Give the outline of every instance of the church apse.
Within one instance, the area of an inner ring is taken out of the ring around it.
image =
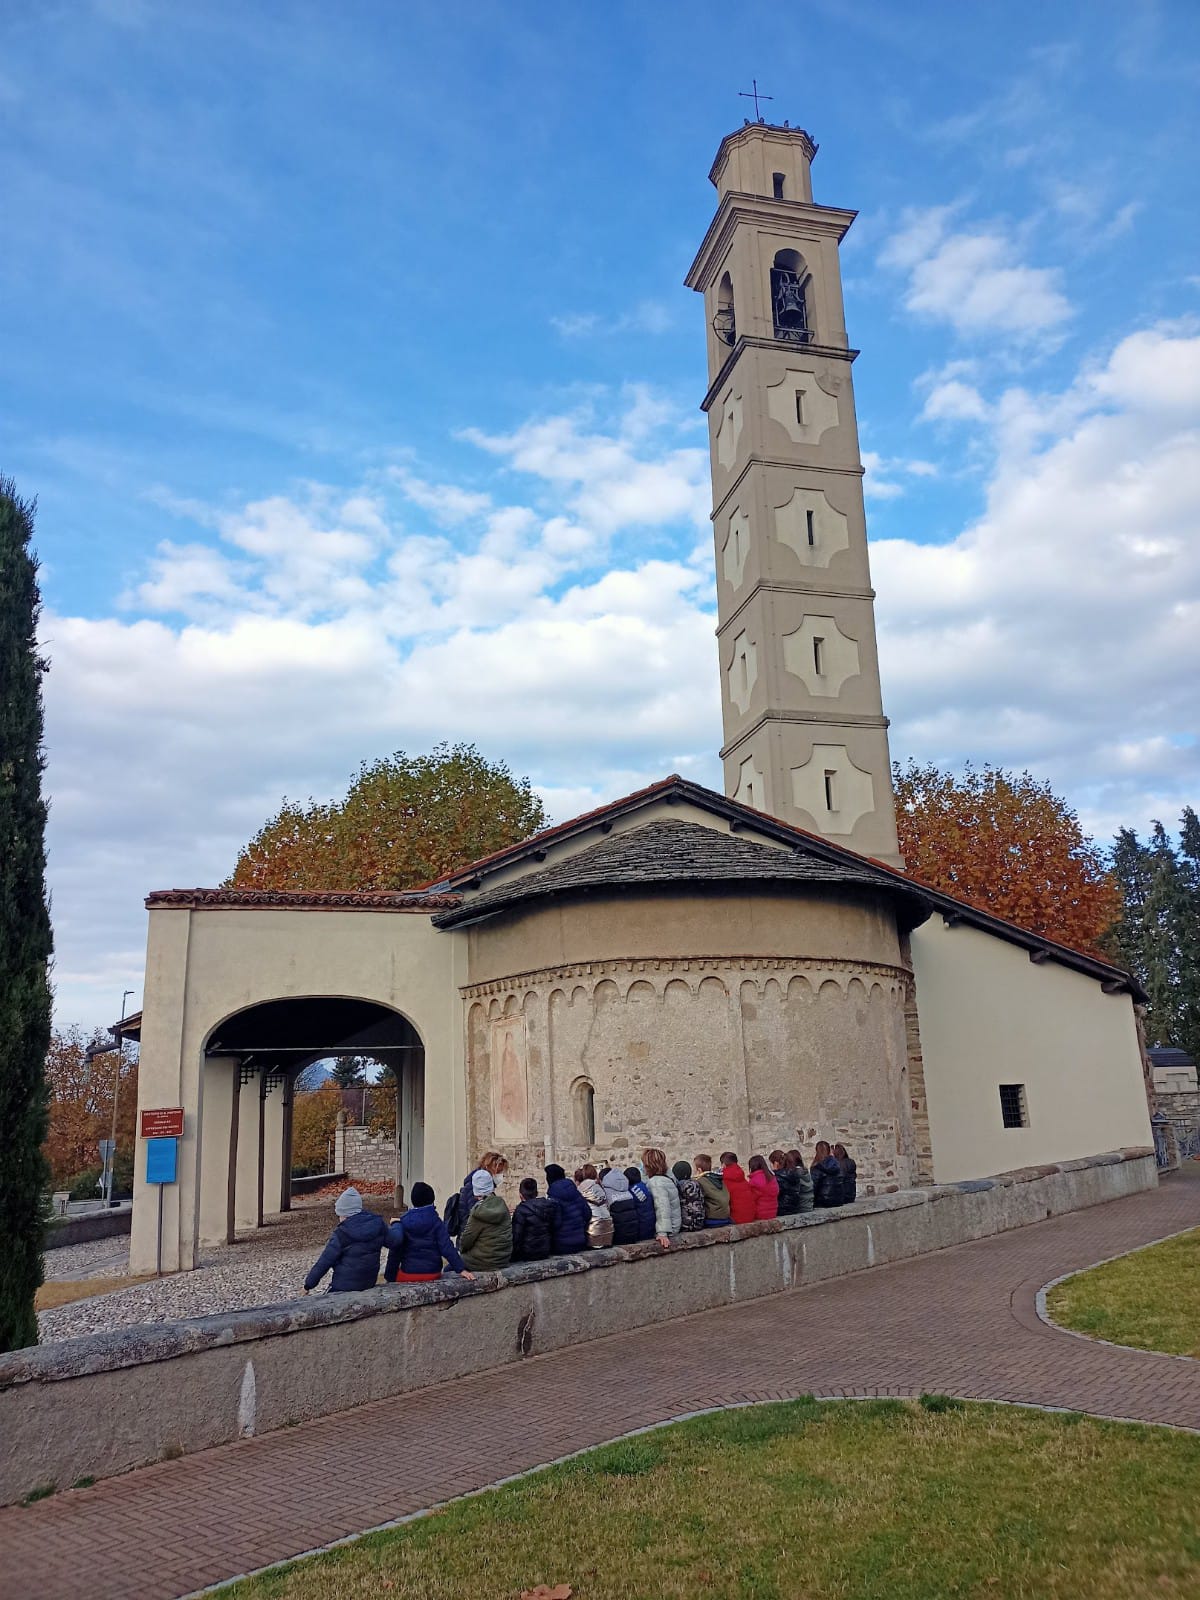
[[[657,954],[620,956],[602,954],[621,925],[621,901],[550,907],[519,920],[527,936],[533,918],[579,936],[597,955],[472,985],[464,993],[468,1008],[468,1094],[471,1158],[492,1147],[509,1157],[512,1182],[557,1160],[570,1172],[585,1162],[627,1166],[649,1145],[664,1148],[673,1159],[735,1148],[742,1156],[800,1144],[809,1153],[816,1138],[840,1139],[857,1154],[863,1191],[899,1187],[910,1180],[913,1138],[906,1080],[906,999],[912,981],[884,917],[862,908],[738,896],[717,899],[701,896],[681,921],[679,905],[656,900]],[[695,934],[723,929],[743,950],[753,943],[755,925],[762,945],[782,954],[703,954]],[[504,1119],[527,1094],[528,1129]],[[635,948],[637,922],[627,901],[626,936]],[[796,947],[804,932],[815,944],[807,955]],[[587,1117],[579,1112],[583,1087],[590,1093]]]

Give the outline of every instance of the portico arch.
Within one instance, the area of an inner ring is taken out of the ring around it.
[[[397,1088],[397,1180],[407,1186],[423,1175],[425,1044],[414,1023],[398,1009],[375,1000],[345,995],[302,995],[262,1000],[232,1012],[210,1029],[203,1045],[198,1236],[200,1243],[229,1242],[237,1230],[261,1226],[264,1216],[291,1208],[292,1105],[296,1078],[313,1061],[364,1055],[391,1069]]]

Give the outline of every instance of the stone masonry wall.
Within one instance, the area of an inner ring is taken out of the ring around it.
[[[334,1163],[353,1180],[394,1183],[397,1169],[395,1139],[385,1132],[373,1133],[363,1126],[348,1126],[343,1130],[344,1138],[343,1144],[344,1154],[340,1163]]]
[[[714,956],[651,960],[606,960],[536,971],[467,988],[468,1127],[472,1156],[492,1147],[508,1156],[513,1180],[556,1159],[570,1171],[583,1162],[635,1164],[646,1146],[662,1147],[670,1160],[733,1148],[741,1158],[799,1144],[809,1158],[817,1138],[843,1142],[856,1159],[863,1194],[893,1191],[913,1182],[923,1150],[914,1131],[907,1010],[912,975],[902,966],[842,959]]]

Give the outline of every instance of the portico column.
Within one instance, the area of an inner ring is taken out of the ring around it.
[[[264,1214],[276,1214],[281,1210],[284,1163],[285,1110],[284,1105],[286,1087],[284,1082],[276,1080],[263,1100],[263,1148],[264,1152],[262,1209]]]
[[[260,1194],[259,1141],[262,1103],[260,1084],[261,1074],[256,1074],[242,1085],[238,1097],[238,1135],[236,1172],[235,1224],[238,1229],[250,1229],[260,1226],[259,1201]]]
[[[287,1075],[283,1088],[282,1172],[280,1211],[289,1212],[292,1206],[293,1131],[294,1101],[297,1075],[293,1072]]]
[[[202,1120],[198,1238],[202,1245],[232,1241],[234,1222],[233,1194],[236,1169],[239,1062],[228,1058],[206,1057],[203,1069]]]

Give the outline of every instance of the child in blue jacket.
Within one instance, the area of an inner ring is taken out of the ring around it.
[[[467,1270],[443,1220],[437,1213],[434,1190],[425,1182],[415,1182],[412,1188],[412,1207],[400,1218],[392,1221],[389,1237],[389,1248],[384,1279],[390,1283],[433,1281],[441,1277],[444,1260],[455,1273],[472,1280],[474,1275]]]
[[[334,1207],[338,1224],[318,1259],[304,1280],[303,1292],[306,1296],[318,1285],[327,1272],[332,1272],[330,1292],[350,1292],[368,1289],[377,1283],[381,1250],[389,1241],[389,1229],[382,1217],[364,1209],[360,1192],[352,1186],[338,1195]]]
[[[638,1167],[631,1166],[624,1171],[630,1186],[630,1191],[637,1207],[638,1225],[637,1240],[642,1241],[656,1237],[654,1200]]]

